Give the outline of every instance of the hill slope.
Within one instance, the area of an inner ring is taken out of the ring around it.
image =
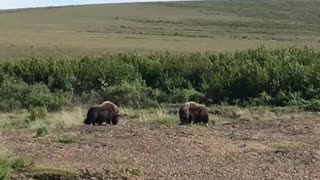
[[[140,52],[146,52],[150,50],[168,50],[180,52],[201,51],[222,51],[256,47],[263,44],[273,47],[295,45],[306,45],[320,47],[320,27],[318,23],[320,19],[319,2],[306,0],[288,1],[246,1],[214,1],[206,2],[146,3],[76,6],[57,8],[43,8],[0,13],[0,58],[11,58],[31,56],[74,56],[110,52],[119,52],[136,50]]]

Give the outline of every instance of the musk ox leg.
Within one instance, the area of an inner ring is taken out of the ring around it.
[[[207,115],[203,120],[202,122],[206,124],[209,122],[209,119]]]
[[[105,122],[107,126],[110,125],[110,121],[106,116],[105,119],[102,121]]]
[[[185,125],[187,123],[184,121],[182,121],[178,124],[181,125]]]
[[[111,122],[113,125],[117,125],[119,121],[119,120],[118,116],[114,116],[111,121]]]
[[[105,119],[105,121],[110,127],[112,124],[110,118],[111,117],[109,117]]]
[[[111,126],[111,122],[110,121],[106,121],[107,126]]]
[[[202,110],[200,113],[200,114],[202,121],[204,124],[208,124],[209,120],[209,118],[207,110]]]
[[[180,121],[179,125],[183,125],[186,124],[184,120],[180,119]]]
[[[85,120],[84,124],[91,126],[93,126],[95,122],[93,122],[95,121],[91,119],[89,120]]]
[[[108,112],[103,110],[102,109],[99,113],[97,120],[97,122],[98,122],[100,126],[105,122],[108,123],[107,119],[108,121]]]
[[[87,113],[87,116],[84,122],[86,124],[91,126],[93,123],[93,126],[97,118],[98,114],[97,109],[93,107],[92,107],[90,108],[89,109]]]
[[[113,112],[109,112],[107,118],[106,119],[106,123],[107,121],[108,125],[112,126],[113,122],[112,123],[113,117],[114,117]]]
[[[195,123],[197,122],[194,120],[196,120],[194,115],[192,114],[190,114],[189,121],[189,123],[192,125]]]
[[[190,114],[188,122],[191,124],[189,125],[193,125],[194,123],[194,119],[193,115]]]
[[[180,118],[180,122],[179,125],[183,125],[187,123],[185,122],[189,120],[187,119],[183,116],[180,115],[179,120]]]
[[[186,123],[180,123],[179,126],[183,126],[187,124]]]
[[[179,125],[185,125],[190,124],[190,121],[188,120],[182,120]]]

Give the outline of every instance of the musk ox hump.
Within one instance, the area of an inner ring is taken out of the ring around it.
[[[100,106],[108,107],[112,107],[113,111],[114,109],[115,114],[118,114],[119,110],[119,107],[112,102],[110,101],[105,101],[103,102],[99,105],[98,106],[102,107]]]
[[[189,107],[189,111],[194,111],[206,109],[208,108],[203,104],[190,104]]]

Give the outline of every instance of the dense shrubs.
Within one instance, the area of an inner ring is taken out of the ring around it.
[[[29,84],[21,80],[11,77],[6,77],[2,82],[0,86],[0,109],[3,111],[11,111],[17,109],[28,109],[32,107],[43,106],[47,107],[50,110],[58,110],[62,107],[65,100],[61,93],[57,93],[51,92],[47,85],[40,82],[29,85]]]
[[[81,59],[65,59],[61,60],[53,59],[46,60],[34,59],[24,59],[19,61],[1,62],[0,67],[0,110],[7,110],[37,106],[46,106],[51,110],[56,110],[69,103],[75,102],[88,103],[91,99],[95,102],[107,99],[114,101],[121,105],[127,105],[135,107],[154,105],[164,102],[181,102],[191,100],[207,103],[218,103],[225,102],[231,104],[254,105],[275,105],[279,106],[292,105],[298,105],[308,100],[320,98],[320,52],[310,48],[289,48],[269,49],[262,47],[240,51],[232,53],[206,54],[195,53],[189,54],[154,53],[149,55],[127,54],[109,55],[97,57],[85,57]]]

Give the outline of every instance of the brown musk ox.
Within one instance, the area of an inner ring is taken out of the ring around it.
[[[119,121],[119,108],[113,103],[109,101],[106,101],[98,105],[94,105],[89,108],[86,119],[84,120],[84,124],[91,125],[95,125],[97,122],[100,126],[104,122],[105,122],[110,125],[117,125]]]
[[[208,127],[209,118],[208,111],[205,105],[196,103],[197,102],[189,102],[183,103],[179,110],[179,115],[180,121],[181,121],[179,125],[183,125],[189,123],[191,124],[196,123],[204,123]]]

